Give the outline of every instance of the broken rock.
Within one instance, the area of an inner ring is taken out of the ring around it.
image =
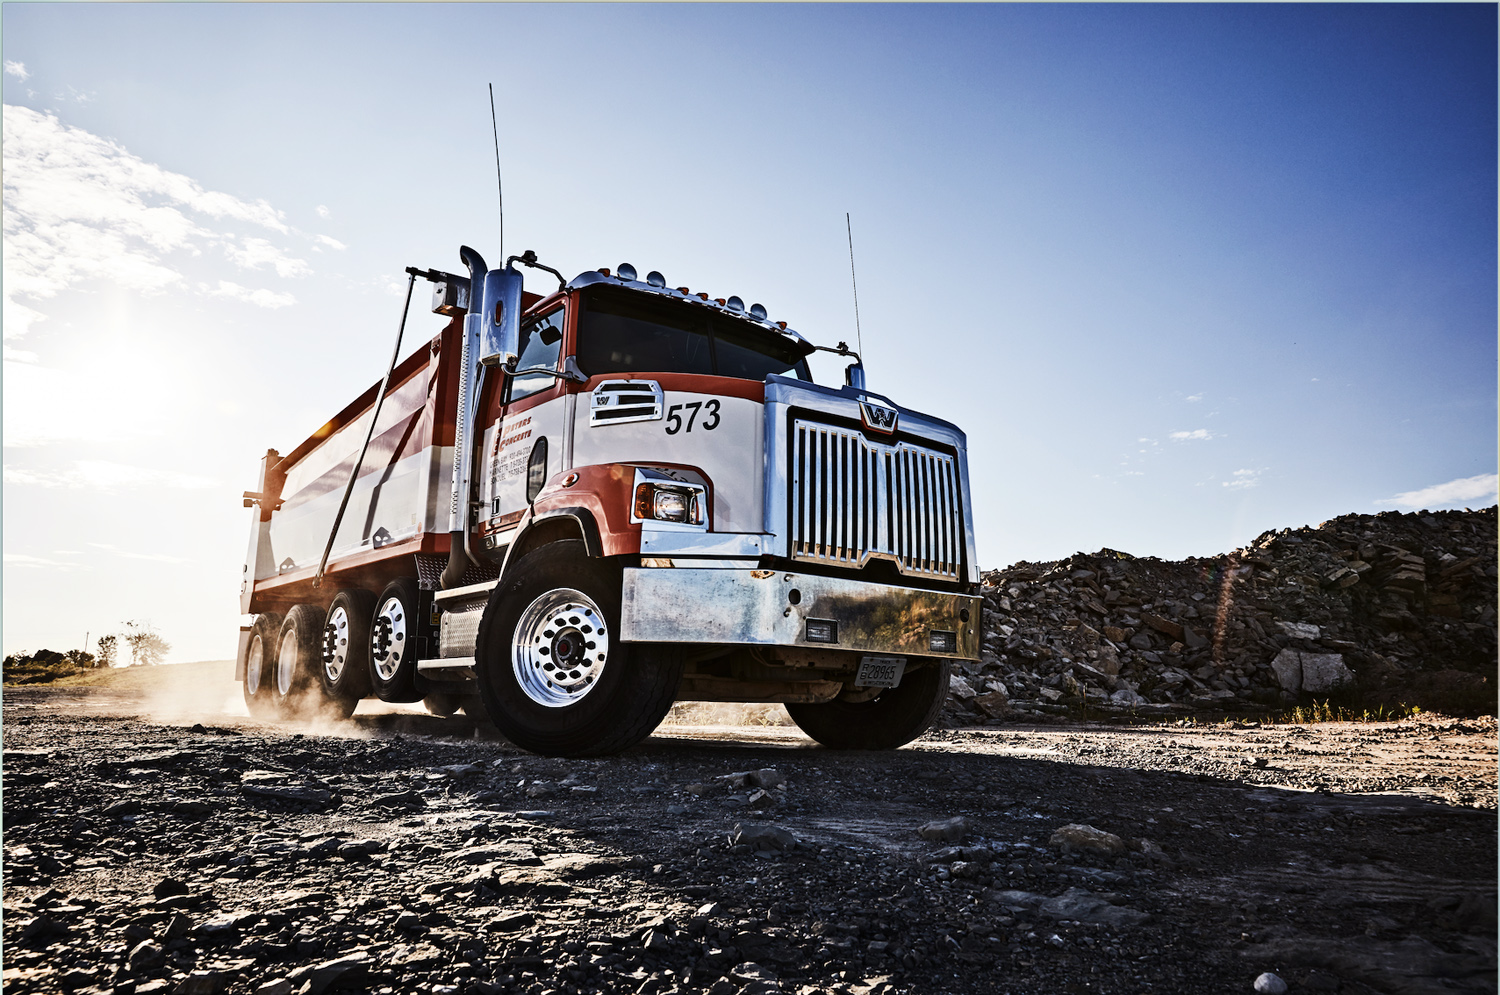
[[[919,836],[925,840],[936,842],[955,842],[961,840],[968,833],[969,825],[968,820],[963,815],[944,820],[937,820],[924,824],[918,831]]]
[[[1055,831],[1049,840],[1049,845],[1066,847],[1114,856],[1123,855],[1127,846],[1121,837],[1084,824],[1068,824]]]

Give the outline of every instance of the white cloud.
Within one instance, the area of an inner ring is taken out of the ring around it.
[[[27,554],[4,552],[2,561],[7,565],[68,570],[79,569],[83,564],[56,561]]]
[[[262,238],[245,238],[242,247],[226,244],[224,248],[227,256],[237,265],[246,269],[257,269],[268,264],[274,268],[278,275],[284,278],[306,276],[312,272],[305,261],[291,257],[267,240]]]
[[[1414,509],[1429,508],[1440,508],[1447,505],[1467,505],[1478,504],[1486,506],[1496,501],[1499,479],[1493,472],[1465,478],[1461,478],[1417,490],[1401,493],[1379,503]]]
[[[61,471],[28,468],[9,464],[3,466],[3,480],[8,485],[56,487],[104,492],[140,487],[197,490],[218,486],[217,481],[174,471],[138,467],[106,461],[75,460],[70,469]]]
[[[1205,429],[1199,429],[1190,431],[1177,431],[1170,433],[1169,438],[1177,441],[1198,440],[1208,440],[1214,438],[1214,434]]]
[[[1204,398],[1204,393],[1197,393],[1199,394],[1192,395],[1185,398],[1186,402],[1194,403],[1201,402]]]
[[[86,280],[106,280],[139,293],[154,294],[186,283],[177,263],[180,256],[201,256],[205,247],[222,244],[233,263],[251,270],[269,265],[280,277],[306,276],[310,267],[261,236],[246,237],[225,228],[244,225],[281,235],[295,235],[272,205],[206,189],[195,180],[139,158],[116,142],[61,123],[55,116],[8,104],[3,109],[4,338],[22,338],[45,314],[34,306]],[[290,295],[248,292],[226,294],[261,306],[278,307],[294,302]]]
[[[4,60],[4,70],[5,74],[16,77],[19,81],[23,82],[29,78],[31,74],[27,70],[24,64],[18,61]]]
[[[274,309],[295,304],[296,298],[288,293],[276,293],[263,288],[252,290],[229,281],[219,281],[218,286],[211,289],[202,284],[202,289],[211,296],[220,296],[243,301],[265,308]]]
[[[346,249],[346,245],[338,240],[328,236],[320,235],[316,235],[313,240],[321,244],[340,251]]]
[[[1259,469],[1239,469],[1232,472],[1232,479],[1221,482],[1221,486],[1230,489],[1248,489],[1258,485],[1260,475],[1264,472],[1264,468]]]
[[[186,558],[158,553],[143,553],[125,550],[109,544],[103,544],[90,542],[88,545],[122,558],[158,562],[178,564],[188,562]]]
[[[326,219],[331,216],[331,212],[326,205],[319,205],[314,209],[319,218]]]

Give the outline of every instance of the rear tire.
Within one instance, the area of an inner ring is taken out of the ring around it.
[[[617,563],[587,557],[582,541],[562,541],[533,550],[511,567],[491,596],[476,638],[476,670],[484,709],[498,730],[516,746],[547,756],[601,755],[620,752],[649,736],[672,706],[683,668],[682,650],[674,645],[624,644],[618,638],[621,573]]]
[[[420,594],[415,581],[410,578],[399,578],[389,583],[376,601],[370,631],[371,680],[377,696],[383,701],[401,703],[417,702],[424,697],[418,689],[417,664],[421,642]]]
[[[319,672],[324,695],[342,710],[345,717],[353,713],[359,701],[371,693],[370,630],[376,599],[370,592],[354,589],[339,591],[330,606],[323,629]]]
[[[251,717],[261,719],[274,718],[278,710],[271,690],[275,678],[276,654],[283,617],[279,613],[269,612],[258,615],[253,624],[247,649],[245,678],[241,686],[245,703]]]
[[[887,689],[871,700],[860,702],[833,701],[820,704],[786,704],[786,709],[796,725],[812,738],[827,747],[838,749],[884,750],[897,748],[916,739],[929,729],[937,717],[948,694],[951,663],[946,660],[930,660],[928,665],[907,674],[898,687]]]
[[[271,694],[281,715],[293,718],[309,718],[320,712],[324,700],[318,675],[321,668],[322,646],[322,632],[326,616],[323,609],[310,605],[295,605],[282,622]]]

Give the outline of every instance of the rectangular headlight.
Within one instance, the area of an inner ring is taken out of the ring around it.
[[[637,485],[634,503],[634,518],[641,520],[654,520],[694,525],[703,524],[702,512],[696,491],[692,489],[664,486],[651,482],[644,482]]]
[[[939,630],[930,630],[929,639],[929,651],[937,653],[952,653],[956,652],[957,641],[955,632]]]

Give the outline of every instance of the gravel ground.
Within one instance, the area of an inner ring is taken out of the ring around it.
[[[173,714],[143,690],[6,688],[4,698],[4,985],[7,992],[228,993],[416,992],[1019,993],[1250,992],[1262,972],[1276,973],[1292,992],[1452,993],[1496,991],[1496,728],[1494,718],[1262,727],[1254,724],[1054,725],[942,731],[892,754],[826,751],[789,728],[670,727],[618,758],[563,761],[527,756],[464,717],[444,721],[407,711],[364,715],[331,730],[280,728],[226,713],[213,687]]]

